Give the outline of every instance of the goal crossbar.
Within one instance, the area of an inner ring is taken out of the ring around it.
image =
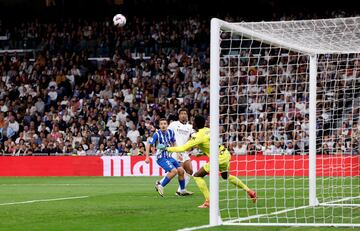
[[[212,19],[221,27],[226,28],[230,30],[234,33],[240,33],[246,36],[269,44],[286,47],[293,51],[299,52],[310,55],[319,54],[347,54],[360,53],[360,46],[356,46],[350,47],[346,50],[335,50],[330,48],[328,49],[324,49],[310,48],[299,45],[292,43],[280,38],[275,37],[275,38],[263,33],[258,32],[250,29],[245,26],[254,24],[246,22],[240,23],[231,23],[218,19]],[[320,20],[303,20],[298,22],[309,22],[315,22]],[[280,22],[263,22],[262,21],[263,25],[270,24],[275,24]],[[348,18],[355,20],[360,20],[360,17]],[[332,21],[335,19],[326,19]],[[292,22],[297,22],[299,21],[289,21]]]

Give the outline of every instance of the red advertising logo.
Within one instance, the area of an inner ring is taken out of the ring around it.
[[[164,175],[164,171],[157,165],[155,157],[152,157],[149,165],[144,162],[145,157],[137,156],[132,157],[128,156],[105,156],[101,157],[87,156],[78,157],[74,156],[26,156],[10,157],[2,156],[0,159],[0,176],[160,176]],[[234,156],[231,161],[230,170],[231,174],[238,176],[308,176],[308,156],[273,156],[251,155],[245,155],[243,156]],[[360,156],[342,155],[330,155],[328,156],[318,156],[317,161],[317,176],[360,176]],[[208,161],[208,157],[192,157],[192,164],[195,172]]]
[[[159,166],[156,162],[156,157],[150,157],[150,163],[146,164],[143,157],[114,156],[102,156],[101,158],[103,162],[103,176],[164,176],[164,171]],[[206,156],[201,158],[192,159],[192,165],[195,172],[202,167],[207,161]]]

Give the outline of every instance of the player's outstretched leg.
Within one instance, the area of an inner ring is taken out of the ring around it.
[[[198,187],[203,194],[205,199],[205,202],[201,205],[197,207],[201,208],[209,208],[209,198],[210,200],[209,191],[207,185],[205,181],[202,177],[194,177],[194,179]]]
[[[177,169],[176,168],[172,168],[171,171],[169,171],[165,177],[159,182],[157,181],[155,185],[155,187],[156,191],[160,194],[159,195],[163,197],[164,193],[164,188],[171,180],[177,173]]]
[[[201,208],[209,208],[209,202],[210,196],[208,188],[206,183],[204,179],[202,178],[208,174],[204,169],[203,166],[199,171],[194,174],[194,180],[196,183],[198,187],[204,196],[205,200],[205,202],[201,205],[197,207]]]
[[[164,179],[165,181],[165,178],[166,176],[160,181],[157,180],[155,183],[155,187],[156,191],[160,194],[159,195],[163,197],[163,193],[164,195],[163,190],[163,186],[161,186],[161,183]]]
[[[254,203],[255,203],[257,199],[256,194],[256,192],[252,190],[246,185],[238,178],[232,175],[228,174],[228,172],[222,172],[221,175],[224,178],[222,179],[227,179],[233,184],[236,186],[245,190]]]

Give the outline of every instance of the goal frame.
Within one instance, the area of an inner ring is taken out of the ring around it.
[[[360,224],[328,223],[245,223],[247,222],[236,223],[227,221],[223,222],[221,219],[219,205],[219,173],[218,161],[219,143],[219,102],[220,80],[219,76],[220,70],[220,29],[225,28],[236,31],[248,37],[253,38],[266,43],[277,45],[291,49],[293,51],[297,51],[309,57],[309,204],[296,208],[292,208],[271,213],[273,215],[284,213],[295,210],[317,206],[336,206],[336,204],[326,203],[320,204],[316,197],[316,97],[317,75],[317,57],[321,54],[334,54],[340,52],[334,51],[311,49],[290,44],[251,30],[236,24],[237,25],[215,18],[211,19],[210,58],[210,100],[211,104],[210,111],[210,174],[210,198],[209,223],[208,227],[212,226],[225,225],[260,226],[307,226],[322,227],[326,226],[341,227],[360,227]],[[268,215],[271,214],[262,214],[251,217],[237,219],[234,221],[244,221]],[[190,231],[195,229],[186,229]]]

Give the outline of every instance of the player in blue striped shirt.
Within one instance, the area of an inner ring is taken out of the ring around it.
[[[178,174],[179,185],[181,189],[180,194],[186,194],[185,185],[184,174],[184,170],[176,160],[172,158],[171,154],[165,150],[159,150],[165,147],[172,147],[175,143],[175,135],[173,130],[168,129],[168,124],[167,120],[162,118],[159,122],[160,129],[154,133],[154,135],[148,140],[148,144],[146,146],[146,157],[145,162],[148,163],[150,162],[149,156],[150,146],[157,146],[156,154],[157,160],[158,165],[164,169],[167,174],[161,181],[157,181],[155,187],[158,192],[162,197],[164,193],[163,189],[171,180],[174,177]]]

